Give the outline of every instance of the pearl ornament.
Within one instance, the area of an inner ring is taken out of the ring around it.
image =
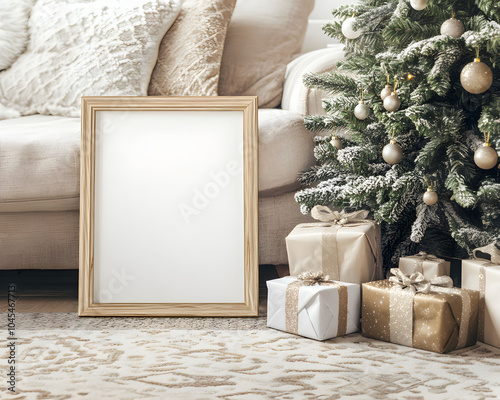
[[[438,196],[436,192],[430,188],[429,187],[425,193],[424,192],[423,198],[423,202],[428,205],[432,205],[436,204],[438,200]]]
[[[402,160],[403,156],[403,152],[401,147],[397,143],[394,139],[391,139],[389,144],[388,144],[383,148],[382,155],[383,159],[389,164],[393,165],[398,163]]]
[[[498,160],[498,154],[496,150],[492,148],[490,144],[486,142],[474,152],[474,161],[477,166],[482,169],[487,170],[493,168],[497,164]]]
[[[396,92],[392,92],[390,96],[387,96],[384,100],[383,104],[385,109],[388,111],[393,112],[398,110],[401,104],[401,102]]]
[[[348,39],[354,39],[358,38],[361,34],[361,30],[354,30],[353,26],[356,21],[356,17],[349,17],[343,22],[342,27],[342,32],[344,36]]]
[[[358,105],[355,107],[354,112],[355,117],[360,120],[364,120],[369,116],[370,112],[370,109],[364,102],[360,101]]]
[[[428,3],[428,0],[410,0],[410,4],[413,9],[420,11],[426,8]]]

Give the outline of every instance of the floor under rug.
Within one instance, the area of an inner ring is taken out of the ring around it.
[[[197,400],[214,399],[238,400],[261,399],[465,399],[470,400],[500,398],[500,349],[481,344],[445,355],[441,355],[365,338],[357,334],[320,342],[266,328],[265,318],[79,318],[73,313],[22,313],[17,315],[18,352],[17,359],[18,376],[16,397],[1,391],[1,398],[62,400],[67,399],[169,399]]]

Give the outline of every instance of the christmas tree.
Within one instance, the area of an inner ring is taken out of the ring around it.
[[[332,73],[306,75],[303,80],[308,87],[324,90],[330,96],[322,101],[326,115],[307,116],[305,122],[307,129],[323,134],[315,138],[315,154],[317,164],[298,178],[307,187],[295,194],[302,212],[307,213],[316,205],[336,206],[349,211],[363,209],[372,211],[375,219],[382,222],[384,263],[386,267],[397,263],[398,258],[423,250],[442,256],[467,257],[474,248],[494,242],[500,248],[500,175],[497,150],[500,146],[500,1],[494,0],[361,0],[358,5],[343,6],[333,11],[333,16],[339,21],[325,24],[324,32],[345,44],[345,58]]]

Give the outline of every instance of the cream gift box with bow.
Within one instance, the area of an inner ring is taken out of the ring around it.
[[[322,222],[300,224],[295,227],[286,239],[288,257],[291,276],[297,276],[301,273],[308,271],[321,272],[334,280],[359,284],[365,282],[382,279],[382,260],[380,238],[380,226],[373,221],[366,219],[368,212],[362,211],[351,213],[332,211],[327,207],[321,206],[315,206],[311,212],[311,216]]]
[[[421,252],[413,256],[401,257],[399,260],[399,268],[406,276],[418,272],[422,273],[426,279],[432,279],[436,277],[445,275],[450,276],[450,263],[433,255],[428,254],[424,252]]]
[[[318,340],[324,340],[358,331],[360,318],[360,286],[356,284],[346,283],[324,280],[321,273],[306,273],[297,278],[288,277],[267,281],[268,294],[267,326],[276,329]]]
[[[478,332],[478,340],[496,347],[500,347],[500,252],[493,243],[489,245],[474,250],[474,260],[462,260],[462,287],[469,289],[478,290],[480,294]],[[491,261],[479,256],[479,252],[489,254]]]
[[[444,353],[475,344],[477,339],[477,324],[479,295],[477,291],[451,287],[453,283],[450,277],[440,276],[429,281],[420,272],[407,276],[396,268],[390,270],[394,275],[390,279],[362,284],[362,332],[364,336],[439,353]]]

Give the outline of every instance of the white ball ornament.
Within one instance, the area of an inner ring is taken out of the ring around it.
[[[344,36],[348,39],[354,39],[358,38],[361,34],[361,30],[354,30],[353,26],[356,21],[356,17],[349,17],[343,22],[342,27],[342,32]]]
[[[355,117],[360,120],[364,120],[369,116],[370,112],[370,109],[364,102],[360,101],[358,105],[355,107],[354,112]]]
[[[336,147],[339,150],[341,150],[343,146],[341,140],[336,136],[334,136],[331,140],[330,142],[332,146]]]
[[[389,164],[393,165],[398,163],[402,160],[403,156],[403,152],[402,149],[397,143],[394,139],[391,139],[389,144],[388,144],[383,148],[382,155],[383,159]]]
[[[474,161],[477,166],[482,169],[487,170],[493,168],[497,164],[498,160],[498,154],[496,150],[492,148],[490,144],[487,142],[480,147],[475,151],[474,156]]]
[[[384,99],[383,104],[384,108],[388,111],[393,112],[398,110],[401,104],[401,102],[396,92],[392,92],[390,96],[388,96]]]
[[[428,205],[432,205],[436,204],[438,200],[438,196],[436,192],[430,188],[429,187],[425,193],[424,192],[423,199],[424,203]]]
[[[462,70],[460,76],[460,80],[462,85],[464,89],[470,93],[475,94],[479,94],[484,92],[489,89],[493,82],[493,74],[491,70],[485,63],[481,62],[479,58],[475,58],[473,62],[467,64]]]
[[[386,85],[382,91],[381,90],[380,96],[382,100],[385,100],[385,98],[391,95],[392,91],[392,87],[390,85]]]
[[[419,11],[425,9],[428,3],[428,0],[410,0],[410,4],[412,8]]]
[[[444,21],[442,25],[441,26],[440,33],[443,35],[452,36],[450,37],[458,38],[462,36],[462,35],[465,31],[464,25],[461,21],[454,18],[447,19],[449,20]]]

